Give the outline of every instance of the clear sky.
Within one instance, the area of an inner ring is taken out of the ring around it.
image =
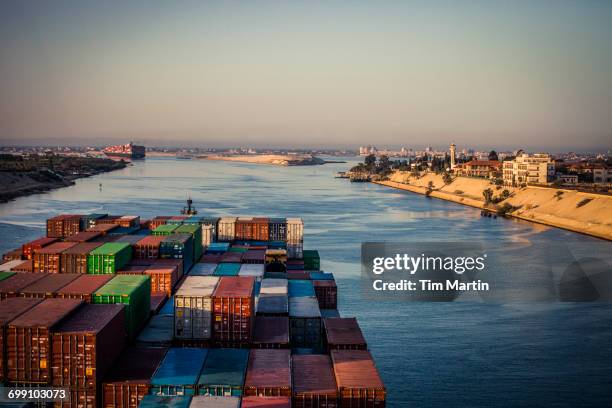
[[[612,1],[581,0],[519,1],[219,1],[138,1],[0,1],[0,143],[100,143],[135,140],[151,144],[322,146],[356,146],[362,144],[419,146],[456,144],[496,148],[607,149],[612,147]]]

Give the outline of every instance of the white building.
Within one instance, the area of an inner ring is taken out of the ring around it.
[[[503,180],[505,185],[512,186],[518,186],[530,184],[546,184],[553,181],[555,173],[554,163],[549,154],[540,153],[531,155],[524,153],[512,160],[503,162]]]
[[[596,184],[612,184],[612,169],[604,166],[598,166],[593,169],[593,182]]]

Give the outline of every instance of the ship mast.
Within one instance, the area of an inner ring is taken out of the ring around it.
[[[187,200],[187,206],[182,208],[181,213],[183,215],[195,215],[197,214],[197,210],[192,206],[193,202],[191,198],[189,197]]]

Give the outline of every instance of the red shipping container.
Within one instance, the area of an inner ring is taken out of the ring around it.
[[[264,397],[250,396],[248,397],[243,397],[241,403],[241,408],[291,408],[291,397]]]
[[[124,347],[126,342],[125,317],[124,306],[119,304],[87,304],[52,331],[52,355],[51,364],[52,378],[51,385],[59,387],[95,388],[109,369]]]
[[[212,296],[213,302],[213,320],[214,324],[213,335],[213,340],[220,342],[251,343],[255,312],[254,297],[254,289],[255,277],[221,277],[217,286]]]
[[[183,260],[181,259],[157,259],[151,266],[155,265],[157,267],[176,267],[178,272],[178,275],[179,279],[183,276],[184,272],[183,264]]]
[[[243,263],[252,264],[264,264],[265,262],[265,249],[262,250],[258,249],[254,249],[250,248],[247,252],[243,253],[242,260]]]
[[[172,296],[174,288],[179,278],[177,266],[158,264],[157,263],[145,269],[144,274],[151,276],[151,292],[165,292],[168,296]]]
[[[158,216],[149,221],[149,230],[153,230],[159,226],[162,225],[166,224],[168,219],[170,219],[170,216]]]
[[[77,244],[61,253],[60,269],[60,273],[64,274],[67,273],[86,274],[88,271],[88,265],[87,260],[89,253],[103,244],[99,242],[85,242]]]
[[[87,303],[91,303],[93,293],[110,281],[115,275],[86,275],[81,275],[73,281],[59,290],[58,290],[56,295],[58,298],[71,299],[77,299],[82,300]]]
[[[48,275],[41,273],[37,274],[31,273],[19,273],[1,281],[0,282],[0,299],[4,299],[18,296],[23,288],[24,288],[40,279]]]
[[[201,263],[219,263],[222,257],[222,254],[204,254],[200,259],[198,262]]]
[[[289,318],[285,316],[256,316],[255,321],[253,339],[252,343],[254,348],[289,348]]]
[[[116,223],[122,227],[128,228],[135,227],[139,227],[140,225],[140,217],[138,216],[122,216],[116,220]]]
[[[82,301],[71,299],[55,299],[45,300],[9,323],[7,330],[7,377],[10,382],[28,382],[48,384],[51,379],[51,371],[50,371],[52,351],[51,335],[53,330],[67,318],[83,305]]]
[[[102,225],[113,225],[113,224],[118,226],[118,219],[122,216],[116,215],[108,215],[108,216],[98,219],[96,219],[95,224],[95,226]]]
[[[163,348],[156,348],[134,347],[127,350],[121,355],[102,385],[103,390],[102,405],[105,408],[137,408],[138,404],[143,397],[149,393],[150,387],[150,380],[166,353],[167,349]]]
[[[33,261],[31,260],[27,260],[22,263],[11,268],[11,271],[15,272],[19,272],[32,273],[33,271]]]
[[[333,368],[330,357],[327,355],[310,354],[312,355],[292,355],[292,362],[293,394],[293,408],[336,408],[338,405],[338,391],[336,385]]]
[[[367,350],[367,343],[362,333],[356,318],[327,318],[323,319],[326,343],[329,350]]]
[[[98,401],[96,389],[84,388],[69,388],[68,392],[70,395],[70,400],[65,402],[55,402],[54,405],[55,408],[98,408],[97,399]]]
[[[146,259],[155,259],[159,258],[159,250],[160,244],[167,236],[146,236],[136,243],[133,247],[133,253],[135,258]]]
[[[8,323],[27,311],[42,301],[42,299],[31,299],[17,297],[11,298],[0,301],[0,383],[6,379],[6,330]]]
[[[235,235],[237,240],[247,240],[268,241],[269,237],[269,218],[263,218],[241,219],[240,218],[236,221],[235,228]]]
[[[93,231],[82,231],[66,238],[65,239],[66,242],[85,242],[90,241],[102,235],[102,233],[101,232]]]
[[[340,407],[348,407],[381,408],[385,407],[386,395],[386,390],[373,361],[371,354],[365,350],[331,350],[331,357],[335,376],[340,395]]]
[[[81,231],[81,215],[68,215],[64,214],[51,218],[47,220],[47,237],[58,238],[62,238],[71,236],[77,234]]]
[[[221,263],[241,263],[242,257],[243,254],[238,252],[226,252],[221,255],[221,257],[219,261]]]
[[[244,391],[244,396],[291,396],[291,372],[290,365],[291,351],[286,349],[252,349],[249,355],[249,359],[245,378]]]
[[[337,286],[335,280],[314,280],[313,285],[320,309],[337,309]]]
[[[85,231],[92,232],[100,232],[103,236],[107,234],[110,231],[119,227],[119,225],[115,223],[102,223],[98,222],[100,221],[99,219],[96,225],[89,228]]]
[[[19,260],[23,259],[23,250],[22,248],[18,248],[10,251],[2,255],[2,262],[6,262],[14,260]]]
[[[61,269],[60,262],[61,264],[61,253],[77,245],[77,243],[71,242],[58,242],[47,246],[35,252],[32,257],[33,263],[33,271],[36,273],[44,272],[45,273],[60,273]]]
[[[58,241],[58,238],[43,237],[29,242],[22,246],[23,257],[26,259],[32,259],[32,255],[35,251],[39,250],[44,247]]]
[[[287,277],[286,278],[290,280],[310,280],[310,275],[309,273],[304,271],[305,270],[287,270],[286,273]]]
[[[75,274],[50,274],[45,276],[41,279],[23,288],[20,295],[21,297],[32,298],[52,298],[56,296],[57,291],[61,289],[79,277],[81,275]]]
[[[95,238],[95,239],[91,241],[97,243],[102,243],[115,242],[122,236],[120,235],[102,235],[101,237]]]

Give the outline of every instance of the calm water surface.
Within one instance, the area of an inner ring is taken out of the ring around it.
[[[482,218],[478,210],[439,200],[366,183],[353,183],[333,178],[334,172],[346,169],[350,164],[284,168],[236,163],[150,158],[123,170],[77,181],[77,185],[44,194],[22,198],[0,206],[1,253],[16,247],[19,243],[44,235],[44,219],[59,213],[105,212],[119,214],[138,214],[145,218],[161,214],[177,214],[189,194],[202,215],[302,216],[305,223],[305,248],[320,249],[323,270],[334,272],[339,286],[339,309],[343,316],[357,316],[389,392],[389,407],[459,407],[612,406],[612,307],[596,304],[512,304],[371,302],[361,298],[359,282],[360,243],[364,241],[420,241],[528,242],[535,252],[552,243],[574,244],[611,254],[612,244],[572,233],[511,220]]]

